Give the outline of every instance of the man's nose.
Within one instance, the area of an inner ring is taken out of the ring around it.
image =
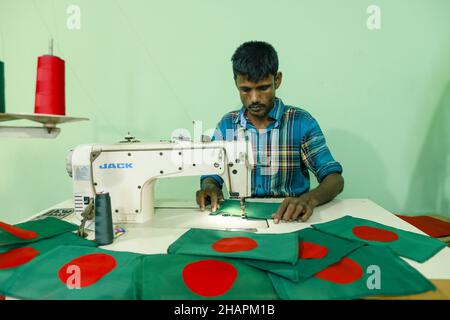
[[[259,96],[256,90],[252,90],[250,94],[250,99],[251,104],[258,104],[259,102]]]

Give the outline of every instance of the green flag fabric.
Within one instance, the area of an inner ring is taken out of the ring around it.
[[[28,263],[34,260],[38,256],[43,254],[59,246],[71,245],[80,246],[95,247],[98,245],[93,241],[86,240],[70,232],[68,233],[61,234],[54,237],[31,243],[19,245],[1,246],[0,249],[0,293],[3,293],[2,288],[7,287],[10,282],[14,281],[14,275],[22,269]]]
[[[240,232],[202,229],[190,229],[168,247],[167,253],[172,254],[181,254],[211,256],[219,256],[233,258],[253,259],[276,262],[282,262],[294,264],[297,262],[298,252],[298,237],[296,233],[274,234],[258,234],[246,232]]]
[[[365,245],[344,258],[339,262],[325,269],[304,281],[296,283],[273,274],[269,274],[279,298],[292,300],[301,299],[310,300],[355,299],[372,296],[391,296],[417,294],[436,289],[434,285],[408,264],[385,247]]]
[[[75,225],[50,216],[44,219],[31,221],[15,225],[11,225],[0,221],[0,246],[29,243],[34,242],[60,234],[77,230],[79,228]]]
[[[298,244],[298,262],[294,265],[284,263],[280,263],[251,260],[244,260],[243,262],[249,265],[286,278],[295,282],[302,281],[310,277],[316,273],[337,262],[347,255],[363,245],[363,243],[359,242],[351,241],[329,235],[311,228],[306,228],[298,232],[299,243]]]
[[[347,239],[361,241],[368,244],[379,246],[386,246],[393,250],[398,255],[420,262],[424,262],[446,246],[445,243],[431,237],[399,229],[374,222],[369,220],[357,218],[349,216],[344,217],[325,223],[311,225],[318,230]]]
[[[251,202],[247,201],[245,204],[245,212],[246,218],[253,219],[272,219],[272,214],[277,212],[279,207],[280,203],[255,202]],[[219,209],[209,214],[212,215],[216,215],[223,214],[221,215],[241,216],[240,200],[228,199],[220,204],[220,209]]]
[[[15,276],[14,281],[4,288],[4,293],[9,296],[21,299],[66,300],[76,300],[107,299],[111,300],[122,299],[138,299],[135,273],[143,255],[131,253],[110,251],[82,246],[60,246],[50,251],[37,257],[26,265]]]
[[[237,259],[215,258],[184,255],[160,255],[148,255],[143,258],[138,272],[141,284],[139,297],[146,300],[175,299],[191,300],[196,299],[205,300],[209,299],[220,300],[224,299],[237,300],[243,299],[248,300],[269,300],[278,299],[267,273],[244,264]]]

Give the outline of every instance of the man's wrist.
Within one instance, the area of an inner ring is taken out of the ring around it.
[[[219,190],[221,190],[221,187],[219,183],[212,178],[205,178],[201,183],[201,189],[204,190],[215,188]]]
[[[319,201],[312,192],[310,192],[305,194],[304,194],[299,197],[302,198],[303,198],[307,204],[313,208],[317,207],[320,203]]]

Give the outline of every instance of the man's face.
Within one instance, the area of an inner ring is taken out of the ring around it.
[[[275,92],[281,84],[281,72],[278,72],[276,76],[270,75],[268,77],[257,82],[250,81],[247,76],[237,75],[236,80],[236,85],[239,91],[241,100],[249,115],[251,115],[257,118],[265,118],[272,109],[274,104]]]

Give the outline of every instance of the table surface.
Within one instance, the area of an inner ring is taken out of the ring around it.
[[[126,229],[126,233],[115,239],[111,245],[104,246],[100,248],[116,251],[126,251],[144,254],[155,254],[166,253],[168,246],[176,240],[190,228],[224,229],[229,228],[256,228],[258,233],[285,233],[299,230],[309,227],[313,224],[325,222],[337,219],[346,215],[367,219],[404,230],[422,234],[423,232],[383,208],[372,201],[367,199],[347,199],[343,200],[335,199],[327,204],[317,207],[308,222],[291,222],[274,224],[272,220],[246,220],[236,217],[210,216],[208,211],[201,212],[193,202],[170,200],[160,204],[155,209],[155,216],[150,221],[140,224],[118,224]],[[450,279],[450,248],[446,247],[433,257],[424,263],[420,263],[404,258],[403,259],[429,279],[437,279],[446,280]],[[55,208],[72,208],[72,200],[67,200],[37,214],[36,216]],[[71,222],[77,222],[76,216],[72,215],[64,219]],[[260,201],[279,202],[279,199],[265,199]],[[93,238],[93,231],[88,238]]]

